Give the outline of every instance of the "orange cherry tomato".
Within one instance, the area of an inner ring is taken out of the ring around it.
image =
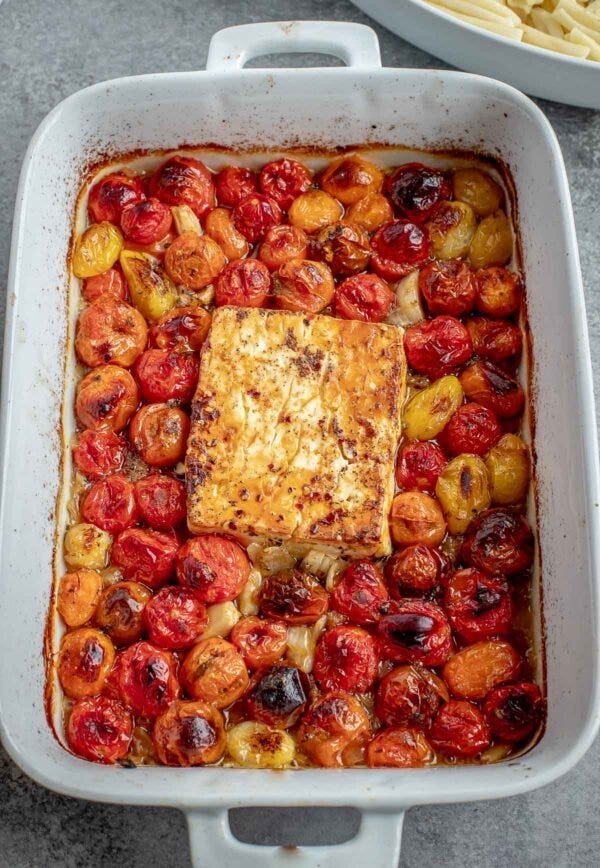
[[[258,250],[258,258],[272,271],[276,271],[290,259],[306,259],[308,252],[308,237],[302,229],[286,224],[282,224],[273,227],[267,232]]]
[[[105,631],[116,645],[127,645],[141,638],[143,630],[143,623],[142,616],[144,608],[151,598],[151,591],[139,582],[124,581],[115,583],[105,588],[100,597],[95,614],[95,623]]]
[[[139,403],[139,388],[129,372],[115,365],[106,365],[94,369],[78,384],[76,402],[76,412],[78,420],[86,427],[94,431],[115,432],[122,430],[127,424]]]
[[[254,616],[249,616],[239,620],[233,628],[229,637],[231,641],[241,654],[248,668],[253,670],[271,665],[281,658],[286,651],[287,643],[287,628],[285,624],[275,621],[262,619]]]
[[[206,235],[200,236],[193,232],[184,232],[176,238],[165,253],[164,264],[168,275],[175,284],[182,284],[193,290],[199,290],[212,283],[225,265],[225,256],[216,241]]]
[[[434,758],[434,752],[423,732],[416,729],[393,727],[379,732],[367,747],[366,756],[367,765],[372,768],[383,767],[406,768],[420,767],[431,763]]]
[[[335,314],[343,318],[371,322],[381,322],[387,317],[392,307],[395,297],[393,293],[385,281],[373,274],[360,274],[346,279],[338,286],[335,292]]]
[[[136,413],[131,422],[129,430],[130,439],[133,446],[143,460],[152,467],[168,467],[177,464],[184,456],[190,424],[189,418],[182,409],[162,403],[145,405]]]
[[[108,636],[93,628],[82,627],[65,634],[60,645],[57,671],[60,682],[66,695],[75,699],[96,694],[102,690],[114,663],[115,653],[113,644]]]
[[[301,721],[297,734],[298,744],[302,751],[315,763],[324,767],[342,767],[346,764],[344,760],[345,753],[363,746],[372,734],[368,715],[361,703],[354,697],[340,691],[334,691],[319,697],[305,714]]]
[[[148,333],[147,325],[141,313],[135,308],[122,301],[118,301],[107,296],[102,296],[83,310],[78,319],[75,341],[75,348],[78,356],[85,365],[93,368],[107,364],[115,364],[126,368],[131,366],[146,346]]]
[[[151,328],[149,334],[151,346],[161,349],[167,349],[185,353],[200,350],[208,334],[211,323],[211,315],[203,307],[188,307],[175,308],[162,316]]]
[[[292,259],[283,264],[273,277],[273,284],[275,303],[276,307],[281,309],[311,313],[319,313],[332,302],[335,291],[335,285],[332,273],[328,266],[323,263],[308,260]]]
[[[118,301],[125,301],[127,296],[127,289],[121,272],[114,268],[111,268],[101,274],[88,278],[84,281],[82,293],[85,302],[92,303],[104,295],[108,296]]]
[[[245,692],[249,682],[248,674],[242,657],[231,643],[219,637],[213,637],[200,642],[190,650],[184,660],[180,670],[181,683],[188,694],[195,699],[204,701],[219,709],[229,706]]]
[[[171,704],[168,709],[156,718],[153,729],[152,736],[159,761],[165,765],[174,766],[199,766],[217,762],[224,753],[226,742],[225,728],[223,717],[218,710],[203,702],[179,700]]]
[[[503,640],[485,640],[466,647],[455,654],[444,666],[443,677],[452,693],[461,699],[476,700],[483,699],[491,689],[503,683],[514,680],[517,675],[521,662],[520,656],[511,644]]]
[[[57,596],[57,609],[66,625],[70,627],[79,627],[88,622],[92,617],[102,590],[102,580],[100,574],[94,570],[83,568],[63,575],[59,584]]]

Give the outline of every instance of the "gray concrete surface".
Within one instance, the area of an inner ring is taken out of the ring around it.
[[[93,82],[126,74],[203,68],[211,33],[224,26],[251,21],[298,18],[368,21],[347,0],[170,0],[5,0],[0,7],[0,285],[5,286],[13,206],[19,169],[29,138],[44,115],[62,98]],[[451,868],[528,868],[532,866],[594,866],[600,864],[600,815],[597,796],[600,771],[600,747],[597,743],[575,770],[554,785],[526,796],[506,800],[414,809],[406,817],[401,864],[405,868],[426,868],[441,865]],[[184,868],[190,864],[184,817],[176,811],[95,805],[59,797],[33,784],[0,752],[0,868],[109,868],[115,866]],[[600,260],[600,113],[546,103],[542,104],[557,132],[564,152],[572,188],[587,300],[595,373],[600,375],[600,308],[598,272]],[[352,811],[302,811],[292,816],[282,811],[246,810],[232,818],[238,836],[259,843],[323,843],[351,836],[358,818]],[[384,65],[434,68],[442,64],[374,24],[380,37]],[[4,292],[0,296],[3,314]]]

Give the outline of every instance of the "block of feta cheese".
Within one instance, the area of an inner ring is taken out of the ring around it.
[[[291,541],[302,550],[318,549],[351,557],[384,556],[391,551],[388,517],[394,490],[394,459],[401,428],[401,411],[407,382],[402,330],[394,326],[276,310],[224,307],[214,311],[210,332],[201,352],[199,381],[192,408],[192,422],[186,457],[188,525],[192,533],[225,532],[244,541]]]

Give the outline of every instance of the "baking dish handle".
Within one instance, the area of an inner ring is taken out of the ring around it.
[[[256,845],[242,842],[233,836],[230,828],[227,809],[215,811],[193,811],[187,812],[192,864],[194,868],[261,868],[267,865],[271,868],[344,868],[373,865],[379,868],[397,868],[399,863],[402,827],[404,812],[395,813],[366,811],[362,813],[359,833],[352,839],[339,845],[296,847]]]
[[[374,31],[367,25],[345,22],[309,21],[284,21],[247,24],[225,28],[214,34],[210,42],[206,67],[208,71],[240,70],[250,59],[269,54],[284,54],[306,52],[314,52],[332,55],[344,61],[347,66],[357,68],[374,68],[381,66],[381,62],[378,38]]]

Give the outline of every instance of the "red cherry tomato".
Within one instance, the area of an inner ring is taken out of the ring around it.
[[[185,353],[200,350],[205,340],[211,325],[211,314],[202,307],[183,307],[173,309],[161,317],[149,330],[150,345],[160,349],[167,349]]]
[[[103,295],[107,295],[119,301],[125,301],[127,297],[127,288],[123,279],[122,273],[114,268],[111,268],[101,274],[88,278],[84,281],[82,295],[86,302],[92,303]]]
[[[186,500],[185,487],[182,482],[170,476],[157,473],[153,473],[138,480],[135,484],[135,497],[141,519],[152,528],[159,530],[170,530],[186,518]]]
[[[408,665],[396,668],[385,675],[378,686],[375,701],[375,714],[385,724],[391,726],[407,725],[429,727],[442,702],[450,698],[444,683],[436,674],[419,665]]]
[[[510,684],[492,689],[486,698],[483,706],[483,710],[493,734],[505,741],[512,743],[522,741],[531,736],[542,720],[544,712],[544,703],[538,687],[530,682],[522,682],[515,684]]]
[[[285,652],[287,645],[287,626],[283,623],[270,620],[266,620],[253,616],[248,616],[238,621],[231,632],[229,639],[241,654],[248,668],[256,669],[271,665],[281,658]]]
[[[435,589],[449,568],[449,561],[438,549],[419,544],[409,546],[393,554],[386,564],[384,573],[386,582],[391,595],[396,600],[401,600],[407,597],[424,594]]]
[[[236,229],[251,243],[255,243],[261,240],[272,227],[282,222],[283,218],[281,209],[275,200],[268,196],[257,194],[251,194],[243,199],[235,206],[232,216]]]
[[[404,345],[408,363],[413,370],[435,379],[444,376],[469,359],[472,353],[472,343],[468,331],[459,320],[451,316],[439,316],[431,320],[426,320],[409,327],[405,332]]]
[[[353,622],[360,625],[375,624],[386,607],[389,597],[381,572],[378,567],[368,561],[360,560],[352,563],[344,570],[339,581],[331,595],[331,604],[332,608],[345,615]]]
[[[259,185],[262,192],[275,200],[282,209],[287,210],[297,196],[309,189],[312,184],[312,176],[308,169],[300,163],[294,160],[283,158],[266,164],[262,169],[259,176]]]
[[[448,757],[474,758],[488,747],[491,739],[489,727],[481,711],[471,702],[452,700],[443,705],[438,713],[430,730],[430,739],[436,749]]]
[[[150,245],[163,239],[168,233],[172,224],[172,214],[171,209],[156,198],[151,198],[142,202],[126,205],[121,214],[121,227],[125,238],[139,245]]]
[[[472,341],[474,353],[495,363],[499,363],[508,359],[518,359],[522,350],[522,335],[520,327],[514,323],[502,320],[497,320],[482,316],[475,316],[466,321],[466,326]]]
[[[470,266],[464,261],[456,259],[449,260],[436,260],[429,262],[419,273],[419,289],[432,315],[445,314],[455,316],[461,316],[473,310],[477,294],[475,278]]]
[[[178,546],[175,536],[156,531],[137,528],[130,528],[119,534],[112,548],[112,562],[119,567],[126,579],[143,583],[153,588],[159,587],[172,575]]]
[[[107,764],[113,763],[124,757],[128,752],[133,730],[133,722],[130,712],[117,700],[100,695],[80,699],[73,704],[66,730],[67,741],[74,753],[83,758],[96,762]]]
[[[512,575],[530,568],[533,558],[533,538],[531,530],[524,517],[514,510],[507,508],[492,508],[480,513],[469,526],[461,547],[460,556],[467,565],[473,566],[492,574]]]
[[[223,168],[217,175],[215,183],[217,198],[220,204],[233,208],[243,199],[257,192],[257,178],[255,173],[244,167],[232,166]]]
[[[215,302],[218,306],[229,305],[244,307],[260,307],[265,305],[271,288],[271,276],[269,270],[265,264],[256,259],[250,258],[229,263],[218,276],[215,282]]]
[[[279,663],[253,674],[246,696],[245,703],[250,718],[272,726],[287,728],[293,726],[307,706],[310,695],[310,681],[302,669],[292,665]]]
[[[465,403],[452,416],[439,437],[440,442],[451,456],[457,456],[464,453],[483,455],[501,438],[502,432],[496,416],[492,411],[476,403]]]
[[[144,625],[150,641],[158,647],[171,650],[189,647],[199,638],[208,621],[206,608],[191,591],[176,586],[167,586],[158,591],[147,604],[143,612]]]
[[[363,628],[343,625],[332,628],[324,633],[317,644],[314,657],[313,674],[320,688],[325,691],[334,690],[341,690],[353,693],[363,693],[369,690],[373,684],[377,675],[379,661],[377,641]]]
[[[73,448],[73,459],[78,469],[90,479],[95,480],[116,472],[122,468],[128,448],[124,440],[112,431],[95,431],[87,429],[78,435],[76,444]]]
[[[433,494],[439,476],[447,464],[447,459],[442,449],[435,443],[431,441],[407,441],[401,447],[397,455],[395,476],[397,484],[401,489],[408,490],[418,489]]]
[[[190,539],[182,546],[178,554],[176,567],[177,579],[182,586],[193,591],[203,603],[210,604],[232,600],[240,593],[248,578],[250,571],[250,563],[245,551],[234,541],[216,534],[205,534]]]
[[[431,168],[419,163],[409,163],[399,167],[386,177],[384,184],[384,191],[391,201],[397,213],[415,223],[420,224],[426,221],[441,200],[451,198],[452,192],[452,184],[448,173],[438,169]]]
[[[373,270],[381,277],[387,280],[397,281],[415,269],[420,267],[428,260],[430,252],[430,243],[427,235],[420,227],[413,223],[403,220],[395,220],[381,226],[371,239],[371,244],[374,251],[371,262]]]
[[[444,606],[453,629],[465,642],[472,643],[498,636],[506,635],[510,630],[513,612],[511,599],[506,581],[501,577],[493,576],[473,568],[457,570],[447,580],[444,592]]]
[[[442,665],[449,657],[451,649],[451,630],[446,615],[440,607],[434,604],[417,600],[404,600],[392,604],[389,614],[384,615],[379,621],[378,629],[383,657],[398,662],[420,663],[429,667]]]
[[[167,205],[188,205],[198,217],[202,218],[207,211],[215,206],[215,192],[212,174],[201,161],[191,157],[176,155],[168,160],[158,168],[149,181],[149,193]]]
[[[517,313],[521,305],[522,288],[519,275],[502,267],[496,266],[479,269],[476,274],[477,292],[476,308],[480,312],[495,317],[507,317]]]
[[[164,712],[171,702],[179,697],[180,689],[176,675],[176,661],[171,653],[160,649],[145,641],[141,641],[130,646],[118,655],[114,670],[113,681],[120,698],[137,715],[147,718],[153,718]]]
[[[95,482],[86,494],[80,507],[81,515],[84,521],[91,523],[113,535],[117,534],[136,523],[138,519],[138,514],[134,494],[134,486],[125,476],[117,474]]]
[[[88,198],[88,211],[91,222],[96,223],[107,221],[115,224],[119,224],[121,213],[125,206],[143,201],[145,197],[142,177],[120,171],[108,175],[98,181],[91,187]]]
[[[135,362],[133,371],[140,386],[142,397],[146,402],[165,402],[170,400],[189,401],[193,395],[197,385],[199,365],[197,355],[190,353],[184,353],[163,349],[150,349],[142,353]]]
[[[472,363],[462,371],[459,378],[465,394],[470,399],[491,410],[501,417],[510,417],[518,415],[522,411],[525,401],[524,391],[518,382],[492,363],[480,361]]]
[[[343,318],[363,321],[380,322],[386,318],[392,307],[395,297],[386,282],[376,275],[370,274],[360,274],[345,279],[336,289],[334,301],[335,314]]]
[[[272,271],[276,271],[288,261],[292,259],[307,259],[309,243],[307,234],[300,228],[285,224],[280,224],[268,230],[259,248],[258,257]]]

